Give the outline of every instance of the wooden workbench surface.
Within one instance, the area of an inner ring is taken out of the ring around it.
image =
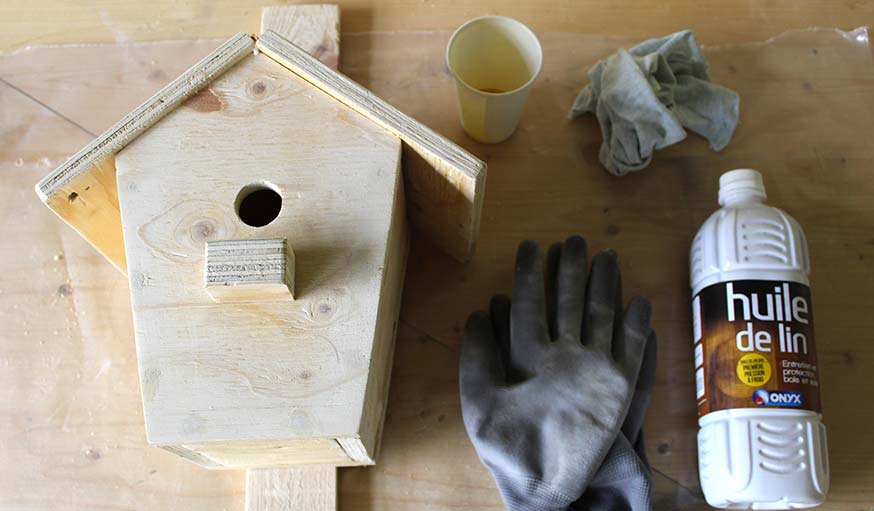
[[[874,143],[869,124],[874,112],[874,69],[868,44],[830,31],[788,33],[766,44],[730,45],[766,40],[790,29],[817,25],[850,29],[874,21],[873,2],[740,2],[731,6],[717,1],[629,2],[411,2],[392,0],[373,7],[356,1],[343,6],[343,71],[403,110],[466,147],[490,164],[479,251],[464,267],[414,237],[406,283],[382,452],[377,467],[340,471],[341,510],[503,509],[494,484],[470,445],[461,422],[456,379],[461,328],[469,311],[486,306],[489,295],[510,290],[515,245],[529,237],[546,244],[578,232],[588,237],[592,249],[614,248],[620,253],[626,295],[641,294],[652,298],[660,344],[658,386],[647,424],[647,441],[656,475],[657,509],[705,509],[698,486],[695,445],[696,427],[687,268],[687,248],[698,226],[716,206],[716,180],[722,171],[745,165],[764,171],[771,203],[790,211],[807,230],[814,267],[812,279],[825,417],[829,432],[832,490],[824,509],[854,511],[874,508],[874,443],[871,439],[874,349],[868,321],[874,285]],[[65,49],[35,49],[0,58],[0,325],[0,509],[243,509],[244,473],[207,471],[145,443],[126,279],[37,201],[32,184],[131,108],[216,45],[212,41]],[[621,179],[609,177],[596,162],[600,134],[593,118],[568,123],[565,114],[591,63],[619,47],[689,26],[708,45],[729,45],[709,50],[714,79],[740,92],[742,124],[728,149],[716,155],[697,136],[658,154],[653,167]],[[468,18],[485,13],[507,14],[528,23],[540,34],[547,57],[518,133],[507,143],[491,146],[474,143],[458,127],[451,81],[441,62],[448,30]],[[74,8],[66,2],[7,2],[0,6],[0,52],[38,44],[222,37],[240,30],[257,31],[260,2],[165,1],[142,4],[106,2],[97,9]],[[106,67],[123,57],[123,69]]]
[[[524,20],[535,32],[558,31],[607,34],[620,37],[643,38],[693,27],[703,39],[715,43],[761,40],[791,28],[824,27],[852,28],[874,22],[874,2],[863,0],[832,1],[828,0],[776,0],[765,2],[754,0],[723,1],[715,0],[669,0],[658,2],[647,0],[600,1],[468,0],[386,0],[380,1],[352,0],[338,2],[342,9],[342,31],[346,33],[382,31],[450,29],[473,17],[485,14],[502,14]],[[257,31],[261,7],[281,3],[274,0],[153,0],[146,2],[123,0],[105,0],[83,8],[81,3],[62,0],[0,2],[0,51],[12,50],[26,45],[134,40],[139,41],[214,37],[219,38],[235,33],[242,25]]]

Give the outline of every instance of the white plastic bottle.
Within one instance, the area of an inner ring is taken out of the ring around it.
[[[700,482],[707,502],[713,507],[741,509],[793,509],[817,506],[824,501],[829,484],[826,432],[821,415],[818,372],[813,335],[813,310],[808,286],[809,262],[806,240],[799,224],[785,212],[763,204],[766,197],[761,175],[754,170],[742,169],[726,172],[719,180],[719,208],[702,226],[693,241],[690,260],[693,318],[693,334],[699,421],[698,445]]]

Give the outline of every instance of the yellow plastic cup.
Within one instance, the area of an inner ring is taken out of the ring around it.
[[[470,20],[459,27],[450,38],[446,52],[447,65],[456,82],[461,122],[464,129],[475,140],[486,143],[497,143],[508,139],[514,132],[518,124],[531,87],[539,74],[542,66],[542,48],[535,34],[521,22],[504,16],[484,16]]]

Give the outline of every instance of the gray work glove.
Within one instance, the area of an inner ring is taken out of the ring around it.
[[[656,359],[656,338],[652,333],[648,340],[636,386],[625,422],[606,458],[580,500],[572,506],[572,510],[587,511],[650,511],[652,507],[652,471],[646,456],[642,428],[644,419],[650,400],[655,381]]]
[[[594,257],[591,275],[587,276],[587,251],[584,239],[574,236],[550,251],[550,274],[555,276],[547,307],[541,254],[535,242],[525,241],[518,248],[512,305],[507,297],[497,296],[491,302],[491,314],[476,312],[468,318],[461,355],[460,376],[461,401],[465,427],[481,459],[494,477],[509,511],[541,511],[564,510],[584,494],[615,441],[628,412],[647,340],[650,335],[650,304],[644,299],[633,299],[624,313],[621,309],[620,276],[615,253],[603,252]]]

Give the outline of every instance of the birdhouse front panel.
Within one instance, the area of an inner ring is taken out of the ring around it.
[[[148,440],[206,466],[229,467],[324,463],[349,465],[373,463],[382,420],[408,242],[400,164],[399,139],[265,56],[255,54],[244,59],[128,145],[116,157],[118,192],[131,291],[146,429]]]

